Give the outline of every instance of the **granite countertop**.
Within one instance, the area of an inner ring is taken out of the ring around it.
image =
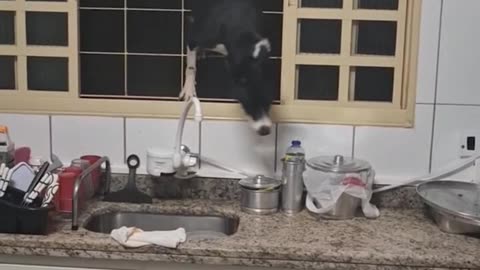
[[[148,212],[224,215],[240,217],[238,231],[233,235],[225,238],[205,240],[189,240],[175,249],[151,246],[133,249],[124,248],[105,234],[94,233],[81,228],[77,231],[70,231],[70,220],[56,220],[54,231],[47,236],[33,236],[0,234],[0,254],[35,255],[87,258],[196,263],[203,264],[225,264],[251,266],[270,266],[303,269],[444,269],[460,268],[480,269],[480,238],[470,237],[443,233],[425,216],[421,209],[381,209],[381,217],[374,219],[359,218],[345,221],[335,221],[317,220],[306,211],[292,217],[288,217],[280,213],[267,216],[248,215],[240,211],[238,201],[193,199],[189,200],[155,200],[152,205],[136,205],[93,201],[83,212],[80,219],[82,225],[93,214],[122,210]]]

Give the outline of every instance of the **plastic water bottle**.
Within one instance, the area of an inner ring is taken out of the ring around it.
[[[293,140],[291,143],[291,145],[287,148],[285,156],[285,160],[300,159],[304,159],[305,157],[305,151],[302,147],[301,145],[301,141],[297,140]]]

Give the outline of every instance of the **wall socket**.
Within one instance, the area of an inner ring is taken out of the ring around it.
[[[480,130],[471,130],[467,131],[464,131],[460,133],[459,144],[459,156],[462,158],[472,157],[473,156],[480,153]]]

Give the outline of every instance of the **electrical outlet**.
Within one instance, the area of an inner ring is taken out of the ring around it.
[[[461,158],[471,157],[472,156],[480,153],[480,130],[472,131],[474,130],[468,130],[470,131],[465,131],[461,132],[460,136],[459,147],[459,154]]]

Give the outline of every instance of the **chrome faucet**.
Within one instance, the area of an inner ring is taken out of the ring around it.
[[[104,162],[106,164],[105,167],[106,172],[105,179],[105,183],[103,192],[105,196],[110,191],[111,177],[111,167],[109,158],[106,156],[104,156],[86,169],[77,177],[74,184],[72,200],[72,230],[78,230],[78,223],[79,201],[78,203],[80,187],[84,180],[88,178],[94,170],[101,166]]]

